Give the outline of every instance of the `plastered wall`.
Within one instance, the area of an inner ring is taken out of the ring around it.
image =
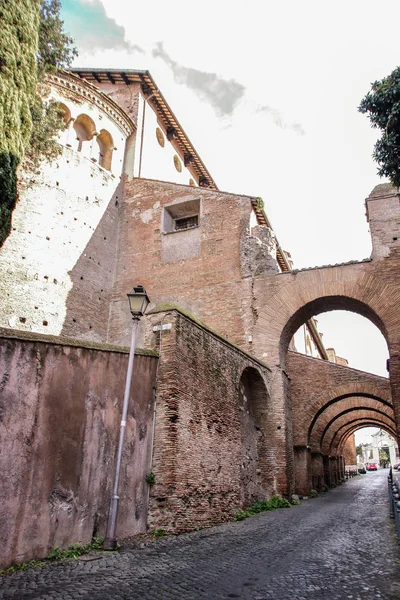
[[[126,349],[97,348],[74,345],[72,340],[52,340],[44,336],[29,340],[25,334],[0,331],[0,418],[1,424],[0,467],[2,482],[0,489],[0,567],[45,556],[56,546],[66,547],[78,541],[88,543],[94,535],[104,535],[112,486],[128,356]],[[117,531],[118,536],[125,537],[146,532],[148,489],[145,478],[151,467],[151,451],[153,432],[154,392],[157,358],[138,354],[135,358],[132,390],[128,414],[120,483],[120,504]]]
[[[13,215],[11,234],[0,251],[0,326],[57,335],[63,333],[89,339],[106,341],[107,321],[116,249],[118,197],[118,180],[85,157],[66,147],[61,158],[53,165],[45,165],[41,173],[32,184],[28,182],[21,191],[21,196]]]

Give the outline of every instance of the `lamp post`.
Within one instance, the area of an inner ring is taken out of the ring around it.
[[[117,542],[115,534],[119,500],[118,491],[124,437],[131,385],[135,350],[137,329],[140,318],[144,313],[150,301],[143,286],[139,285],[133,288],[131,292],[127,294],[133,323],[127,374],[126,380],[119,439],[117,459],[114,478],[113,492],[110,503],[106,536],[103,545],[103,549],[108,550],[115,550],[117,546]]]

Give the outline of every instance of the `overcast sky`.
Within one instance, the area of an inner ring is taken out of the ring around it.
[[[73,66],[143,69],[149,70],[220,188],[225,191],[261,196],[281,246],[291,252],[296,268],[337,263],[369,257],[371,250],[364,200],[379,181],[371,155],[377,134],[357,108],[372,82],[389,74],[400,63],[399,42],[400,2],[388,0],[337,0],[333,2],[306,0],[246,0],[203,0],[197,4],[181,0],[142,2],[128,2],[124,0],[62,0],[62,14],[66,29],[75,39],[80,53]],[[351,321],[333,313],[318,316],[326,347],[332,346],[355,367],[386,375],[386,343],[374,326],[360,326],[361,316]]]

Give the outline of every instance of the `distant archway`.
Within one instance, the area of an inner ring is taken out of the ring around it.
[[[387,342],[387,333],[385,325],[380,316],[367,304],[361,301],[351,297],[337,295],[335,296],[327,296],[319,297],[305,304],[295,311],[288,320],[282,331],[280,342],[280,351],[282,360],[285,361],[285,357],[291,340],[296,332],[306,321],[319,314],[336,310],[342,310],[356,313],[370,320],[381,332]]]
[[[333,402],[329,403],[321,409],[313,420],[310,426],[309,431],[308,445],[311,447],[312,451],[320,451],[325,437],[330,431],[336,427],[338,419],[342,419],[347,417],[349,421],[354,419],[354,416],[358,414],[362,411],[368,410],[376,412],[377,414],[390,419],[394,422],[394,414],[391,402],[376,398],[361,396],[343,397]]]
[[[336,454],[341,440],[343,436],[349,429],[352,425],[359,424],[362,422],[374,422],[379,427],[395,430],[395,424],[394,419],[384,414],[374,410],[360,410],[353,415],[352,417],[348,415],[341,415],[337,420],[334,427],[327,431],[324,438],[321,443],[321,452],[326,455]]]

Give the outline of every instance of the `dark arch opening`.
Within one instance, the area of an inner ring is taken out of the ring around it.
[[[241,504],[246,507],[267,496],[269,484],[269,473],[271,466],[268,462],[268,455],[271,449],[269,436],[268,421],[269,395],[262,376],[255,368],[248,367],[243,370],[239,383],[239,404],[242,452],[240,468],[241,488]]]

